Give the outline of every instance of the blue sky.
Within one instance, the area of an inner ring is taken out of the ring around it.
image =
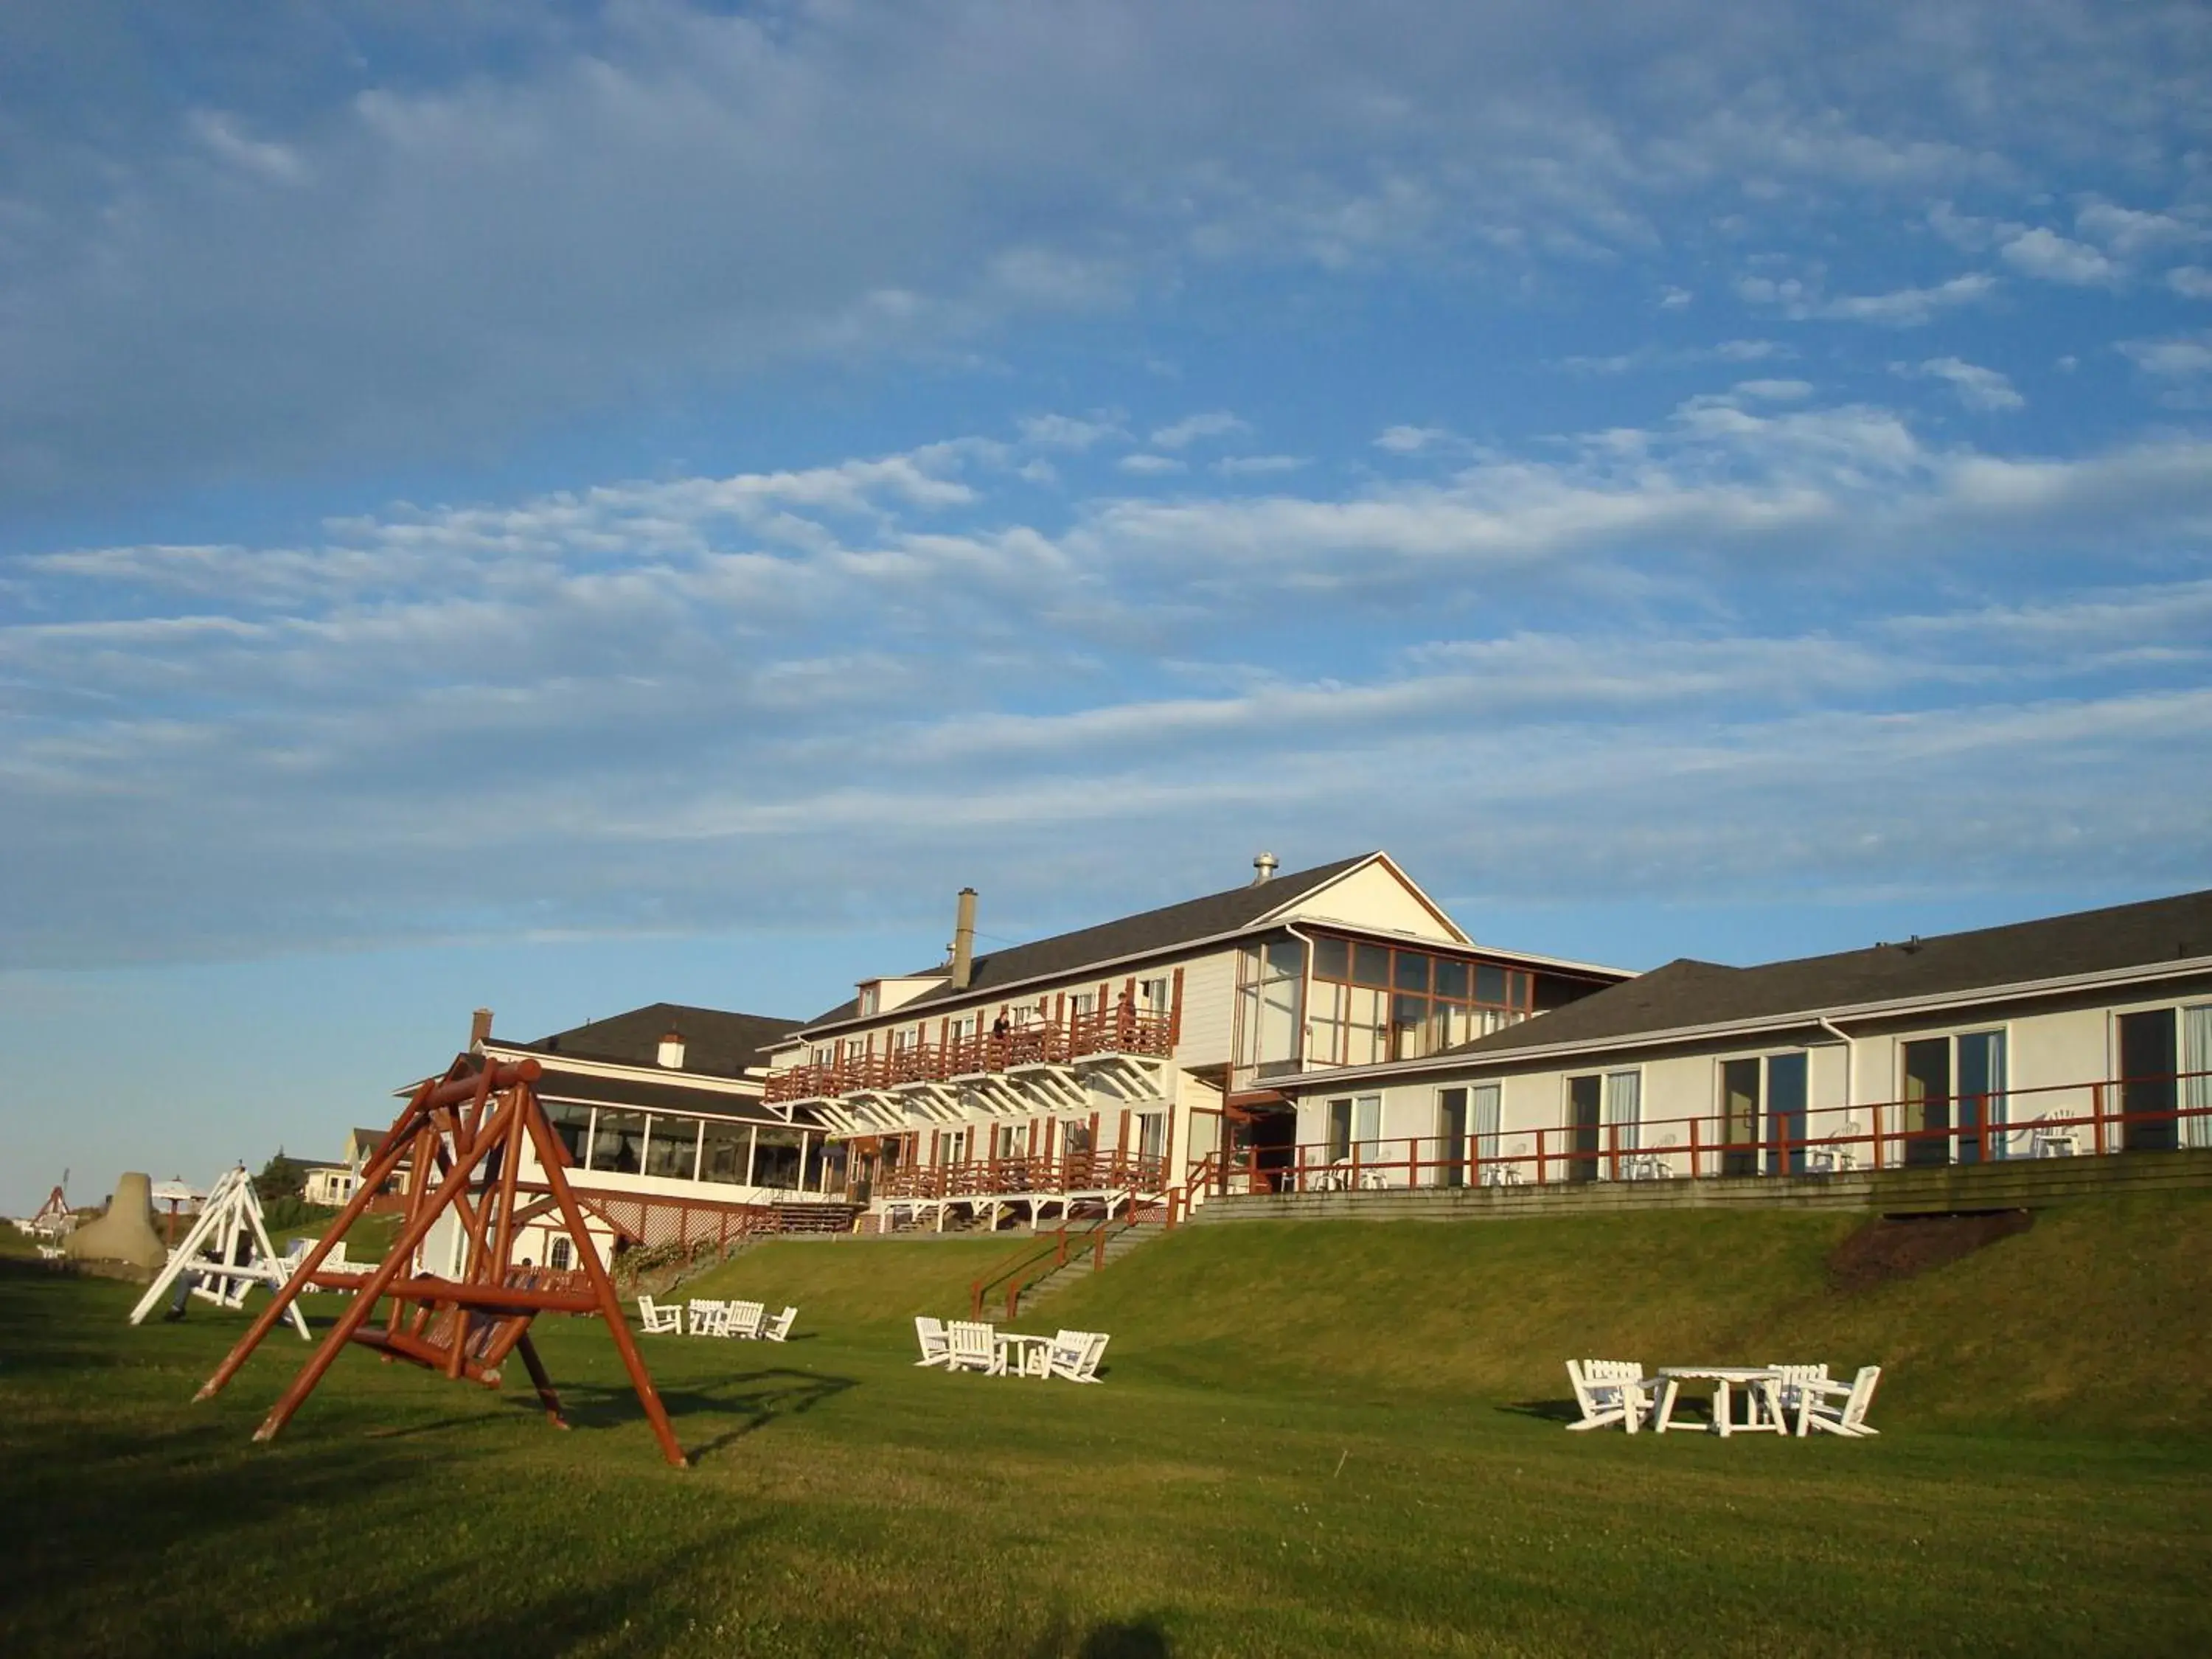
[[[659,998],[803,1016],[942,945],[955,888],[981,887],[987,934],[1018,939],[1236,883],[1263,846],[1291,866],[1387,846],[1481,939],[1645,967],[1681,953],[1753,961],[2212,884],[2212,15],[2198,5],[1026,4],[513,5],[216,9],[27,3],[0,16],[0,1209],[33,1205],[66,1165],[91,1197],[125,1166],[198,1176],[275,1146],[322,1152],[458,1044],[477,1002],[522,1036]]]

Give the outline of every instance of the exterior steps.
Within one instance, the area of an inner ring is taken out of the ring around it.
[[[2212,1188],[2212,1150],[2123,1153],[1803,1176],[1713,1177],[1480,1188],[1451,1188],[1216,1196],[1193,1208],[1186,1225],[1248,1219],[1485,1220],[1698,1208],[1850,1210],[1897,1215],[2028,1208],[2132,1192]]]
[[[1092,1251],[1085,1250],[1071,1255],[1069,1261],[1024,1288],[1018,1299],[1017,1314],[1026,1314],[1036,1304],[1075,1280],[1090,1276],[1094,1271]],[[1106,1241],[1103,1266],[1108,1267],[1145,1243],[1164,1235],[1167,1230],[1163,1222],[1140,1222],[1114,1235]]]

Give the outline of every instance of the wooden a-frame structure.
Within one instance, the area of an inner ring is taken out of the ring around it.
[[[237,1166],[219,1176],[182,1244],[171,1253],[168,1261],[129,1316],[131,1325],[141,1324],[181,1275],[194,1275],[191,1294],[228,1309],[240,1308],[251,1287],[261,1284],[275,1292],[285,1284],[289,1274],[266,1231],[260,1201],[244,1166]],[[313,1340],[307,1322],[295,1300],[286,1310],[301,1340]]]
[[[557,1396],[528,1333],[539,1312],[598,1313],[605,1322],[665,1456],[672,1466],[686,1464],[564,1171],[570,1158],[545,1119],[534,1085],[541,1069],[535,1059],[501,1064],[463,1054],[443,1078],[420,1085],[364,1170],[351,1202],[197,1395],[203,1401],[224,1388],[302,1291],[311,1285],[356,1292],[345,1311],[253,1436],[263,1442],[277,1435],[349,1343],[496,1389],[507,1355],[519,1352],[550,1421],[565,1429]],[[380,1266],[363,1273],[323,1273],[320,1265],[398,1169],[412,1156],[405,1221]],[[574,1242],[580,1272],[514,1266],[510,1258],[519,1225],[556,1211]],[[451,1213],[463,1232],[465,1266],[454,1279],[418,1272],[416,1255],[436,1223]],[[522,1180],[525,1147],[534,1152],[540,1179]],[[380,1301],[389,1305],[380,1324],[370,1318]]]

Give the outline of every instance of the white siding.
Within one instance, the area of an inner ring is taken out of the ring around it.
[[[1227,1063],[1230,1060],[1236,976],[1236,951],[1225,950],[1193,959],[1183,964],[1182,1010],[1175,1063],[1186,1068]],[[1156,976],[1173,969],[1146,969],[1146,976]]]
[[[1389,867],[1378,861],[1356,870],[1299,902],[1291,915],[1293,919],[1334,921],[1360,927],[1398,931],[1439,942],[1454,942],[1454,935]]]

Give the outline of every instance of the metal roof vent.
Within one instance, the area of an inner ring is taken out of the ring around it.
[[[1255,875],[1250,885],[1256,886],[1265,884],[1273,878],[1279,866],[1279,861],[1271,852],[1262,851],[1253,860]]]

